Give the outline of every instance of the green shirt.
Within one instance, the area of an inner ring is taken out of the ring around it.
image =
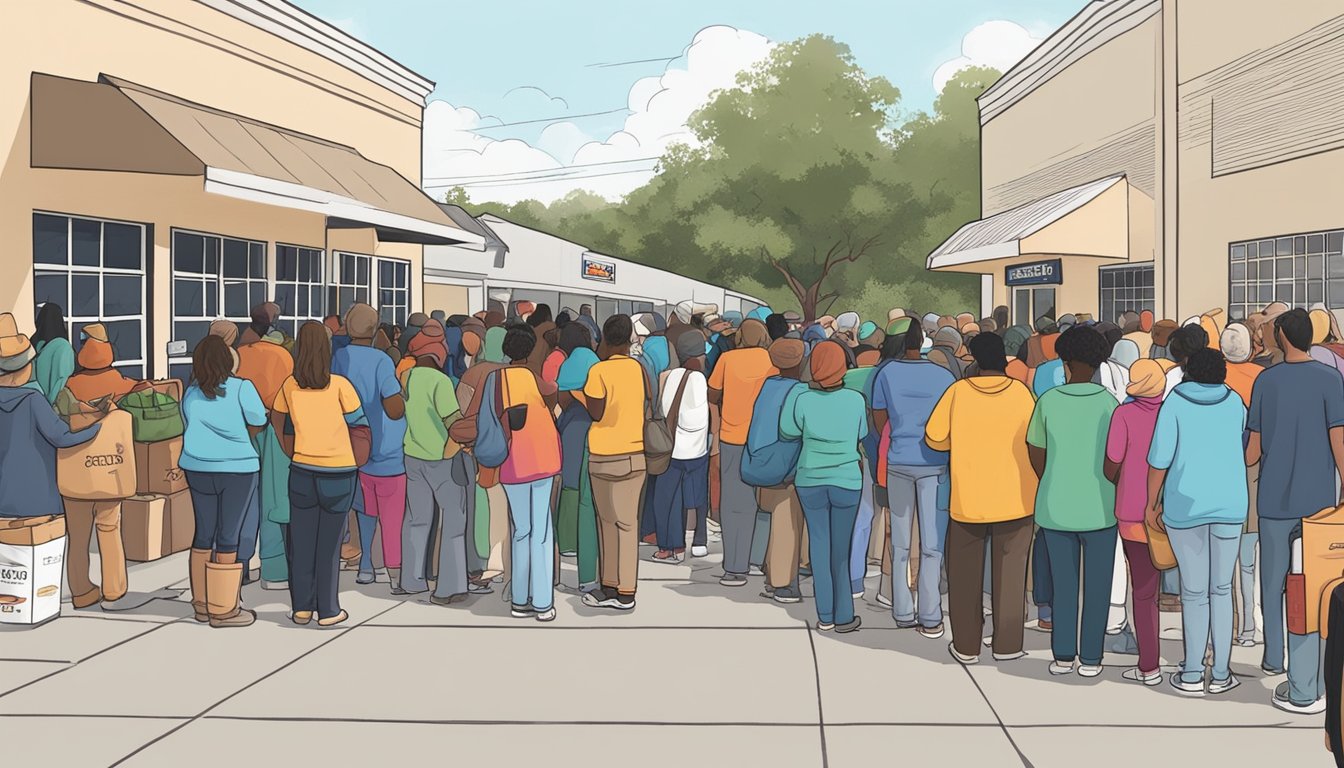
[[[1117,406],[1115,398],[1100,384],[1082,383],[1058,386],[1044,393],[1037,402],[1027,430],[1027,444],[1047,450],[1046,466],[1036,497],[1035,520],[1043,528],[1064,531],[1081,532],[1101,530],[1116,525],[1114,512],[1115,486],[1104,477],[1103,470],[1106,443],[1111,416]]]
[[[404,440],[404,455],[425,461],[438,461],[443,459],[448,437],[448,430],[444,420],[460,411],[452,380],[440,370],[417,366],[406,373],[403,389],[406,396],[406,434]]]
[[[781,416],[780,433],[782,439],[801,439],[802,445],[795,480],[797,487],[832,486],[849,490],[862,490],[862,477],[859,461],[859,443],[867,434],[867,417],[865,400],[860,393],[848,389],[826,390],[795,388],[786,398]]]

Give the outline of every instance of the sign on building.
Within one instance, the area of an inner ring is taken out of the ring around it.
[[[1055,284],[1062,284],[1062,270],[1061,259],[1050,260],[1006,267],[1005,284],[1009,286]]]
[[[614,262],[596,259],[585,256],[582,260],[582,267],[581,276],[585,279],[610,283],[614,283],[616,266]]]

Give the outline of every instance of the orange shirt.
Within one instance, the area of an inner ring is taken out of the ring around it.
[[[779,372],[771,363],[768,350],[763,348],[744,348],[727,351],[719,357],[709,380],[709,387],[722,391],[720,440],[731,445],[746,445],[747,438],[756,399],[766,379]]]
[[[507,484],[527,483],[557,475],[561,470],[561,452],[559,435],[554,420],[541,395],[535,375],[525,366],[508,366],[500,371],[503,403],[505,409],[518,405],[527,405],[527,413],[523,428],[511,434],[508,457],[500,469],[500,482]]]
[[[277,395],[286,379],[292,375],[294,363],[291,354],[280,345],[264,341],[260,341],[240,347],[237,351],[239,364],[236,374],[238,377],[249,381],[253,384],[266,407],[272,410]]]
[[[1013,358],[1008,361],[1005,373],[1010,377],[1030,386],[1030,376],[1031,370],[1023,361]]]
[[[114,402],[130,392],[137,382],[127,378],[114,368],[108,368],[100,371],[88,372],[81,372],[71,376],[67,381],[66,386],[79,401],[88,402],[110,396]]]
[[[1242,397],[1245,406],[1249,409],[1253,386],[1256,379],[1265,369],[1257,364],[1249,362],[1241,363],[1228,363],[1225,384]]]

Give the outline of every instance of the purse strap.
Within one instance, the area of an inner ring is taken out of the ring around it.
[[[674,442],[676,437],[681,404],[692,371],[686,369],[682,369],[684,373],[679,384],[671,406],[671,413],[667,415],[669,430]]]

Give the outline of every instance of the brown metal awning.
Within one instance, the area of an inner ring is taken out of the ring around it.
[[[419,187],[388,166],[370,161],[353,148],[198,104],[104,74],[97,83],[33,73],[31,87],[32,167],[203,176],[206,192],[325,215],[330,228],[373,227],[382,241],[474,246],[484,249],[484,238],[457,225]]]

